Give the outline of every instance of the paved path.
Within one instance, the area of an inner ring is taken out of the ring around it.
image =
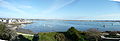
[[[101,36],[101,38],[106,39],[120,39],[120,38],[108,38],[110,37]],[[118,35],[120,36],[120,34],[115,34]],[[106,35],[107,35],[107,34],[106,33]]]
[[[31,36],[35,36],[31,34],[30,34],[18,33],[16,34],[20,35]]]
[[[1,40],[0,38],[0,41],[8,41],[6,40]]]
[[[112,38],[101,36],[101,38],[106,39],[120,39],[120,38]]]

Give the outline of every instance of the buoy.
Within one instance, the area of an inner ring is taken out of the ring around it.
[[[104,24],[103,27],[106,27]]]
[[[112,22],[112,27],[114,25]]]

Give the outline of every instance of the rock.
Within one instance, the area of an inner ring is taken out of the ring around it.
[[[30,34],[35,34],[30,30],[28,29],[18,28],[17,27],[16,31],[21,33]]]

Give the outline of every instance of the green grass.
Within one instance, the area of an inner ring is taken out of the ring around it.
[[[88,41],[92,39],[88,37],[89,35],[86,36],[86,32],[82,32],[75,29],[74,27],[72,27],[67,32],[41,32],[37,34],[39,35],[39,41]],[[30,36],[24,36],[30,40],[32,40],[34,38]],[[89,38],[89,40],[87,40]],[[91,36],[90,36],[91,37]],[[87,38],[88,37],[88,38]]]
[[[39,39],[40,37],[39,41],[55,41],[57,40],[53,37],[58,33],[54,32],[48,32],[44,33],[39,33],[39,37],[40,35]]]
[[[53,37],[58,33],[54,32],[44,32],[46,33],[42,32],[37,34],[39,35],[39,41],[58,41]],[[27,39],[32,40],[34,38],[31,36],[25,36],[24,34],[24,37],[29,38]]]
[[[34,39],[33,38],[33,36],[25,36],[24,34],[24,37],[29,39],[30,40]]]

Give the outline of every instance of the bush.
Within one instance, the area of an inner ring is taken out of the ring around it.
[[[22,35],[17,35],[19,36],[16,36],[14,40],[11,41],[32,41],[28,39]]]
[[[67,33],[68,37],[69,38],[73,41],[85,41],[83,36],[79,34],[81,33],[81,32],[77,30],[73,27],[69,28],[71,29],[68,29]]]
[[[116,36],[117,32],[110,32],[109,35],[112,36]]]
[[[55,39],[58,41],[65,41],[65,37],[64,34],[60,33],[58,33],[55,35]]]
[[[4,25],[6,24],[0,24],[0,39],[6,40],[10,40],[15,37],[16,33],[13,31],[9,29]]]

